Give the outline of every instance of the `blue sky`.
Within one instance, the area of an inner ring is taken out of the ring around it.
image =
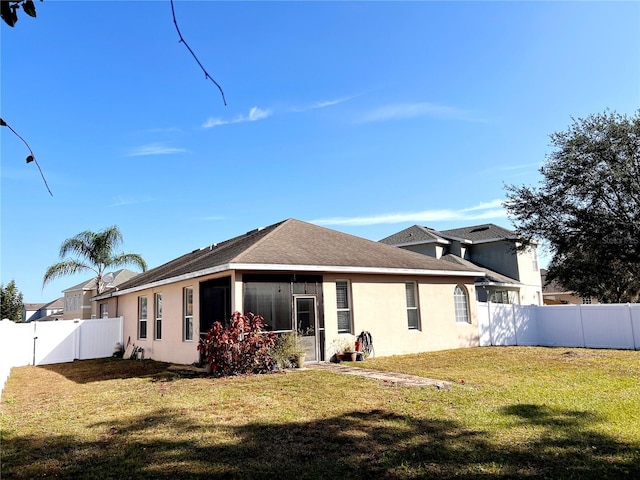
[[[376,241],[415,223],[445,229],[490,222],[512,228],[501,206],[505,184],[537,184],[539,168],[550,151],[549,134],[566,128],[572,120],[609,109],[631,115],[640,105],[640,2],[175,2],[175,11],[182,35],[226,95],[228,106],[178,39],[169,1],[119,2],[72,2],[47,0],[36,3],[38,19],[21,15],[16,27],[1,26],[1,116],[30,143],[54,196],[48,194],[35,164],[26,164],[27,148],[4,127],[1,131],[1,282],[14,280],[28,302],[46,302],[59,297],[62,290],[91,277],[87,274],[64,278],[41,289],[45,268],[57,262],[60,243],[79,232],[118,225],[124,236],[123,251],[141,253],[151,268],[192,250],[288,218],[298,218]]]

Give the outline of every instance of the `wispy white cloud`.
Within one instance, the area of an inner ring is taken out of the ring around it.
[[[152,201],[152,197],[138,198],[127,198],[120,196],[116,196],[113,202],[110,206],[113,207],[129,206],[131,205],[143,203],[147,203]]]
[[[506,212],[502,207],[502,200],[494,200],[489,202],[485,202],[475,206],[456,210],[449,209],[433,210],[427,210],[415,212],[383,214],[367,216],[353,217],[343,217],[323,218],[309,221],[318,225],[335,225],[364,226],[382,224],[389,224],[413,222],[414,223],[421,223],[468,220],[478,220],[498,218],[503,218],[507,216]]]
[[[462,212],[468,212],[482,210],[492,209],[497,208],[501,208],[504,200],[499,199],[495,199],[488,202],[484,202],[472,207],[465,208],[460,210]]]
[[[296,113],[301,113],[312,110],[325,108],[337,105],[346,102],[363,94],[357,94],[355,95],[346,96],[335,99],[320,101],[315,102],[304,106],[296,107],[292,107],[289,111]]]
[[[166,155],[170,154],[183,153],[188,151],[182,148],[171,147],[166,145],[162,143],[153,143],[133,148],[127,152],[126,156],[133,157],[139,156],[158,155]]]
[[[277,112],[273,109],[261,109],[257,107],[252,107],[247,115],[238,115],[230,119],[226,119],[218,117],[210,117],[202,124],[202,128],[211,128],[224,125],[262,120],[272,116]],[[316,101],[307,105],[287,108],[282,106],[280,113],[302,113],[313,110],[326,108],[337,105],[362,95],[363,94],[357,94],[329,100]]]
[[[372,110],[359,117],[356,121],[358,123],[366,123],[395,120],[425,117],[439,118],[468,121],[473,122],[482,122],[483,120],[477,117],[470,111],[450,106],[436,104],[428,102],[419,102],[415,103],[399,103],[386,105]]]
[[[272,113],[272,111],[265,109],[261,109],[257,107],[252,107],[247,115],[240,115],[228,120],[214,117],[210,117],[202,126],[202,128],[210,128],[222,125],[256,121],[268,118]]]

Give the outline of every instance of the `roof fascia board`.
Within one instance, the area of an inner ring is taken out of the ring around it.
[[[495,238],[478,240],[474,241],[470,241],[470,243],[475,244],[490,243],[504,241],[512,241],[516,242],[521,241],[516,237],[497,237]]]
[[[457,241],[463,243],[473,243],[472,241],[464,238],[452,236],[445,233],[439,232],[439,233],[442,237],[452,241]]]
[[[450,241],[443,239],[430,239],[429,240],[410,242],[408,242],[395,244],[392,245],[396,247],[415,246],[432,243],[441,244],[447,245],[451,243]]]
[[[238,270],[262,270],[285,271],[293,270],[298,271],[318,271],[332,273],[358,273],[381,274],[407,274],[425,276],[472,276],[474,277],[485,276],[485,272],[473,271],[435,270],[402,268],[372,267],[342,266],[295,265],[275,264],[246,264],[239,263],[235,264],[231,264],[232,268]]]
[[[464,243],[475,245],[485,243],[489,243],[503,241],[508,241],[521,242],[520,238],[513,236],[492,238],[488,239],[474,240],[467,239],[453,236],[442,233],[442,236],[454,241],[458,241]],[[537,245],[537,242],[531,242],[533,243]]]

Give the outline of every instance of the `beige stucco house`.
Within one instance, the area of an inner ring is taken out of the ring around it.
[[[96,277],[78,284],[63,291],[64,297],[63,320],[111,317],[115,316],[115,304],[109,310],[109,302],[96,302],[91,299],[97,294]],[[104,275],[112,280],[108,284],[115,287],[137,275],[139,273],[126,269],[121,269]]]
[[[545,305],[581,304],[597,304],[599,303],[598,299],[591,297],[583,297],[565,288],[556,281],[552,281],[547,283],[546,278],[547,271],[545,269],[541,269],[541,274],[543,289],[543,301]]]
[[[536,245],[532,246],[525,250],[520,250],[521,241],[512,231],[493,224],[478,225],[441,231],[419,225],[415,225],[380,240],[383,243],[480,270],[486,275],[477,278],[475,284],[478,301],[501,303],[542,305],[542,286]]]
[[[215,321],[227,322],[234,311],[260,313],[271,330],[278,332],[296,330],[304,336],[307,349],[307,361],[324,361],[332,355],[331,345],[339,336],[352,338],[363,331],[371,332],[375,355],[379,356],[475,346],[479,344],[474,281],[483,273],[465,266],[429,257],[293,219],[288,220],[195,250],[141,274],[94,299],[97,303],[107,303],[116,309],[116,315],[124,317],[124,340],[143,348],[145,358],[185,364],[199,362],[198,341]]]

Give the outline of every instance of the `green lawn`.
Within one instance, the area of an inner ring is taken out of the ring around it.
[[[189,479],[232,478],[332,478],[359,479],[394,478],[536,478],[615,479],[640,477],[640,352],[600,350],[506,347],[469,349],[374,359],[352,365],[382,370],[398,371],[454,382],[452,389],[404,387],[328,371],[309,370],[222,379],[175,377],[165,371],[166,365],[151,361],[95,360],[39,367],[14,368],[1,398],[1,478]]]

